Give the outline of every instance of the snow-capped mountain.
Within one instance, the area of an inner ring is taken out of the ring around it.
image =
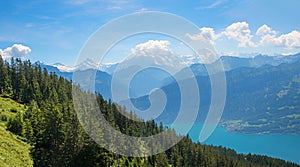
[[[119,64],[120,63],[105,63],[107,64],[102,64],[100,65],[100,69],[99,70],[103,71],[111,75],[112,74],[113,74]]]
[[[83,62],[75,66],[73,71],[79,70],[84,71],[82,70],[93,69],[99,70],[105,72],[109,74],[112,74],[118,65],[118,63],[108,63],[100,64],[96,63],[90,59],[88,59]]]
[[[68,66],[61,63],[56,63],[51,65],[59,69],[60,71],[65,72],[73,72],[75,69],[75,67]]]
[[[74,67],[74,71],[80,70],[81,71],[89,69],[96,69],[98,70],[100,66],[98,65],[100,64],[96,63],[92,60],[90,59],[88,59],[75,66]]]
[[[259,67],[266,64],[273,65],[278,65],[282,63],[290,63],[295,61],[299,59],[299,53],[294,55],[280,55],[270,56],[258,54],[255,56],[241,57],[243,56],[220,56],[220,60],[221,60],[226,71],[234,69],[240,67]],[[79,70],[83,71],[84,70],[92,69],[96,69],[107,73],[111,75],[115,72],[116,68],[121,64],[119,63],[112,63],[98,64],[91,60],[92,59],[88,59],[75,66],[71,66],[65,65],[61,63],[49,64],[39,61],[36,62],[36,64],[41,64],[49,66],[56,67],[59,71],[64,72],[73,72]],[[189,66],[193,69],[194,67],[199,65],[204,66],[204,65],[199,58],[193,55],[182,55],[179,59],[183,62],[185,66]],[[159,62],[161,66],[161,62],[167,63],[163,66],[167,66],[168,62],[172,66],[171,62],[161,60],[168,60],[168,57],[162,57],[160,61],[153,61],[153,63]],[[150,60],[143,60],[147,57],[139,57],[136,64],[143,62]],[[123,66],[127,64],[127,62],[122,62]],[[160,57],[156,57],[156,59],[158,58]]]
[[[278,65],[282,63],[290,63],[295,61],[299,59],[299,54],[285,56],[281,55],[272,56],[262,55],[258,54],[258,55],[252,57],[248,57],[242,58],[242,56],[221,56],[220,59],[222,62],[225,69],[225,71],[231,70],[240,67],[259,67],[266,64],[273,65]],[[75,66],[70,66],[62,64],[63,63],[48,64],[38,61],[35,63],[54,67],[58,69],[59,71],[64,72],[73,72],[79,70],[84,71],[82,70],[95,69],[108,73],[110,75],[114,73],[119,64],[120,63],[112,63],[98,64],[91,60],[92,59],[87,59],[87,60]],[[204,66],[204,65],[199,58],[192,55],[182,55],[184,56],[180,56],[181,61],[182,61],[186,64],[184,65],[191,67],[193,71],[194,70],[196,70],[194,68],[199,66]],[[138,61],[140,62],[144,62],[147,60],[140,60],[142,58],[146,59],[143,57],[139,57]],[[154,61],[154,63],[157,62],[161,62],[170,63],[172,62],[158,61]],[[167,58],[163,58],[164,61]],[[123,65],[121,66],[124,66],[124,62],[122,63]],[[126,61],[125,64],[127,64]]]
[[[106,72],[109,74],[112,74],[118,65],[118,63],[114,63],[100,64],[95,63],[91,60],[87,60],[75,66],[71,66],[65,65],[61,63],[48,64],[40,61],[38,61],[34,64],[37,64],[45,66],[45,65],[49,67],[49,66],[57,68],[59,71],[64,72],[73,72],[78,70],[82,71],[90,69],[96,69],[101,71]]]

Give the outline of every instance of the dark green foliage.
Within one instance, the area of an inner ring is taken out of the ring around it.
[[[184,137],[182,141],[167,151],[153,156],[138,158],[122,156],[107,151],[92,140],[81,127],[74,109],[72,97],[72,83],[52,73],[49,74],[46,70],[42,71],[38,66],[32,67],[30,61],[11,60],[10,64],[3,62],[4,66],[0,64],[0,70],[6,69],[10,79],[6,80],[8,84],[0,84],[1,94],[7,96],[26,105],[26,111],[22,112],[18,111],[15,117],[8,121],[7,129],[16,134],[23,137],[32,145],[31,154],[34,161],[34,166],[139,166],[156,166],[160,167],[169,166],[267,166],[297,166],[296,164],[288,163],[284,161],[263,156],[238,154],[232,150],[220,147],[216,147],[193,143],[188,137]],[[97,101],[100,109],[105,118],[110,124],[123,133],[134,136],[148,136],[159,133],[164,130],[163,125],[157,125],[154,121],[138,122],[126,118],[123,114],[129,114],[130,117],[137,117],[132,113],[127,113],[125,109],[114,103],[105,101],[100,95],[97,95]],[[171,137],[175,135],[174,131],[167,129],[170,135],[170,139],[163,139],[167,141],[172,139]],[[97,122],[88,122],[93,126],[102,126]],[[81,92],[89,97],[90,93]],[[119,145],[126,141],[119,140]],[[93,111],[82,111],[85,112],[94,112]],[[142,148],[132,145],[132,147]]]
[[[8,63],[3,61],[2,57],[1,56],[0,54],[0,79],[1,77],[0,82],[0,94],[7,96],[11,94],[12,90],[11,83],[10,77],[9,79]]]
[[[17,109],[13,108],[9,110],[11,111],[9,112],[16,113],[19,111]]]
[[[24,128],[23,113],[19,112],[17,112],[16,116],[14,118],[10,118],[7,124],[7,129],[17,135],[21,136],[23,133]]]
[[[6,115],[4,115],[0,114],[0,120],[4,122],[6,122],[8,119]]]

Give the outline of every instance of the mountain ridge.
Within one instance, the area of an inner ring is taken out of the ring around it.
[[[297,54],[285,55],[276,55],[274,56],[258,54],[256,56],[250,57],[235,56],[223,55],[219,57],[224,66],[224,70],[226,71],[240,67],[246,66],[255,67],[259,67],[265,64],[268,64],[276,66],[282,63],[291,63],[299,59],[300,55],[300,53],[295,53]],[[68,66],[61,63],[47,64],[39,61],[35,62],[38,64],[42,64],[57,67],[60,71],[65,72],[73,72],[79,70],[95,69],[98,70],[112,74],[116,68],[116,67],[120,64],[116,62],[114,63],[110,63],[98,64],[93,61],[89,59],[88,59],[77,65],[75,66]],[[199,62],[194,62],[189,65],[187,65],[193,69],[193,66],[201,65],[205,66],[206,64]],[[214,61],[212,64],[215,63]]]
[[[185,68],[180,71],[173,76],[168,75],[163,71],[157,71],[156,69],[155,75],[151,75],[151,79],[146,78],[149,76],[149,70],[145,69],[137,73],[135,77],[130,84],[130,97],[137,97],[145,95],[148,95],[153,88],[159,88],[169,84],[169,83],[174,81],[175,78],[181,80],[187,79],[193,77],[193,76],[188,76],[185,70],[191,70],[193,75],[196,76],[207,76],[208,74],[206,69],[206,65],[202,64],[192,64],[189,68]],[[224,69],[226,71],[230,71],[238,68],[245,67],[252,67],[257,68],[267,64],[275,66],[284,63],[291,63],[300,59],[300,54],[285,56],[270,56],[258,55],[253,58],[245,58],[229,56],[223,56],[219,59],[223,61]],[[113,64],[109,64],[105,70],[97,70],[84,64],[79,72],[80,73],[85,73],[88,71],[92,71],[97,73],[96,78],[96,91],[99,91],[103,93],[103,97],[108,100],[112,98],[111,89],[112,78],[114,74],[114,70],[119,66],[118,62]],[[45,68],[50,72],[54,72],[58,75],[67,78],[68,80],[72,80],[73,72],[68,72],[62,71],[56,66],[49,65],[40,62],[34,63],[39,65],[43,68]],[[220,68],[217,66],[214,67],[214,64],[210,64],[216,73]],[[123,82],[127,79],[117,79]],[[93,62],[90,60],[88,64]],[[93,67],[97,66],[94,63]]]

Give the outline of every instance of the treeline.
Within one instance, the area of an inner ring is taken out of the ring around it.
[[[234,150],[218,147],[203,145],[199,143],[193,143],[188,137],[184,137],[183,140],[167,151],[156,155],[139,158],[122,156],[108,151],[94,142],[84,130],[77,118],[78,117],[74,109],[72,94],[72,83],[69,81],[36,65],[32,65],[29,61],[22,61],[19,59],[12,59],[9,63],[0,59],[0,92],[1,96],[8,97],[26,105],[26,111],[17,111],[15,117],[8,120],[7,129],[19,136],[32,145],[31,154],[34,162],[34,166],[136,166],[157,166],[161,167],[168,166],[253,166],[298,166],[295,164],[286,162],[282,160],[271,158],[265,156],[237,154]],[[125,109],[112,102],[104,100],[99,93],[97,97],[98,106],[105,118],[110,124],[123,133],[134,136],[149,136],[165,130],[162,125],[157,125],[154,121],[140,122],[136,122],[126,118],[122,113],[126,112]],[[172,130],[168,130],[171,134],[176,135]],[[135,115],[131,113],[131,117],[135,117]],[[89,93],[82,92],[84,95]],[[167,141],[172,139],[163,139]]]

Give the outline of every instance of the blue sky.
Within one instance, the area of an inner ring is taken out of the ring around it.
[[[0,11],[0,53],[18,57],[26,57],[34,61],[40,60],[50,64],[58,62],[69,65],[74,64],[80,50],[90,36],[100,27],[111,20],[124,15],[144,11],[156,11],[169,12],[185,18],[196,24],[200,28],[199,33],[208,36],[219,54],[242,55],[255,53],[272,54],[284,54],[300,52],[300,17],[299,13],[300,1],[296,0],[277,1],[271,0],[203,0],[199,1],[173,0],[61,0],[29,0],[27,1],[15,0],[10,1],[0,1],[1,10]],[[197,39],[197,34],[192,34],[191,38]]]

